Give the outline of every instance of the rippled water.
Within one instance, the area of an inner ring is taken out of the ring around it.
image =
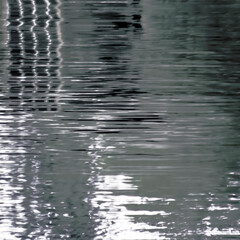
[[[2,0],[0,11],[0,164],[0,231],[2,240],[23,239],[121,240],[182,239],[240,239],[239,201],[240,151],[240,60],[239,1],[211,1],[117,0],[37,0]]]

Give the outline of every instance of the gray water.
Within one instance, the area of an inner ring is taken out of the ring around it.
[[[239,201],[240,167],[240,33],[240,0],[229,1],[135,0],[2,0],[0,11],[0,192],[0,240],[38,240],[53,239],[90,240],[195,239],[240,239]]]

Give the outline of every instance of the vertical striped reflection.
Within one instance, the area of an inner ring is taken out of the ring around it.
[[[60,51],[63,43],[61,35],[61,30],[60,25],[62,20],[60,10],[61,0],[43,0],[39,1],[31,0],[26,1],[18,0],[8,0],[8,31],[9,39],[7,44],[10,52],[10,59],[8,68],[9,72],[8,83],[9,90],[8,97],[10,101],[9,105],[20,111],[57,111],[59,107],[57,97],[61,87],[61,69],[62,59]]]
[[[61,30],[60,25],[62,20],[60,11],[61,1],[9,0],[4,1],[5,21],[5,29],[7,52],[6,57],[7,69],[1,77],[5,86],[1,94],[0,109],[0,162],[1,166],[0,173],[0,239],[6,240],[31,239],[49,239],[52,232],[52,227],[51,222],[53,217],[49,215],[49,211],[54,208],[44,196],[48,183],[41,179],[40,172],[41,161],[38,156],[43,152],[43,140],[42,135],[36,125],[36,111],[55,111],[59,108],[57,99],[59,91],[61,87],[61,47],[63,43],[61,39]]]

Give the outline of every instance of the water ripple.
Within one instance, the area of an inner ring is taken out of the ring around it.
[[[3,239],[110,239],[231,239],[239,237],[239,145],[240,141],[239,106],[239,1],[188,1],[94,0],[77,1],[73,0],[2,0],[0,4],[0,193],[0,229]]]

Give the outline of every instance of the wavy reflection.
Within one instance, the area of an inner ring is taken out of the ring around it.
[[[6,58],[8,65],[3,77],[5,87],[1,95],[0,112],[0,161],[1,165],[0,192],[1,197],[0,204],[0,229],[3,239],[46,239],[53,235],[52,230],[52,222],[54,218],[54,208],[45,193],[50,189],[49,181],[41,176],[42,162],[40,156],[43,152],[43,134],[39,128],[38,116],[33,114],[37,111],[54,111],[59,110],[58,97],[61,86],[61,67],[62,61],[61,52],[61,48],[63,44],[60,25],[62,20],[60,8],[61,4],[61,0],[53,1],[46,0],[42,1],[28,0],[30,1],[15,0],[4,1],[5,6],[4,10],[6,14],[5,21],[6,45],[9,52]]]
[[[157,204],[157,202],[168,203],[168,199],[163,199],[151,197],[142,197],[137,195],[138,189],[138,185],[134,183],[135,179],[126,173],[121,173],[111,165],[115,155],[117,160],[117,155],[121,152],[127,154],[124,149],[126,142],[123,141],[119,144],[113,140],[115,135],[123,134],[126,127],[130,131],[147,129],[141,124],[148,121],[161,122],[160,118],[153,113],[142,111],[139,106],[139,97],[144,93],[139,90],[139,70],[134,67],[132,55],[133,49],[133,43],[132,39],[139,39],[142,30],[141,19],[141,10],[140,1],[134,1],[130,3],[123,1],[106,1],[89,3],[95,26],[92,39],[94,46],[96,46],[98,55],[98,68],[92,69],[83,76],[85,81],[88,79],[92,81],[88,83],[89,91],[94,91],[97,93],[92,100],[94,107],[99,110],[90,117],[96,123],[95,130],[96,134],[90,138],[92,142],[88,149],[88,153],[91,158],[91,176],[88,181],[88,184],[93,190],[88,200],[92,207],[90,214],[95,223],[96,239],[159,239],[164,236],[158,231],[166,227],[161,224],[154,226],[143,220],[139,220],[144,216],[163,218],[169,215],[165,210],[160,211],[156,210],[144,209],[148,204]],[[109,170],[112,174],[107,174]]]
[[[0,116],[0,159],[1,167],[0,171],[1,175],[0,184],[0,193],[1,197],[0,204],[0,228],[3,239],[22,239],[26,235],[29,223],[35,219],[29,216],[34,212],[29,211],[30,209],[29,202],[31,202],[35,189],[32,191],[30,190],[35,183],[34,178],[37,179],[38,168],[38,164],[36,157],[37,152],[31,151],[29,148],[30,143],[33,150],[39,141],[39,137],[35,129],[30,126],[26,126],[32,116],[27,114],[15,116],[10,113],[14,110],[1,105],[0,110],[6,114]],[[31,137],[36,140],[32,142]]]
[[[1,204],[0,211],[0,216],[1,220],[0,225],[0,229],[3,239],[16,239],[23,234],[25,230],[24,226],[23,226],[27,219],[23,204],[25,197],[21,193],[23,190],[23,184],[26,180],[26,177],[24,173],[24,166],[25,162],[24,153],[27,151],[21,147],[17,147],[18,143],[15,141],[5,137],[4,135],[9,135],[15,130],[7,125],[1,123],[0,125],[1,130],[0,139],[1,144],[0,145],[1,150],[0,157],[1,168],[0,171],[1,176],[0,185],[0,193],[1,197],[0,204]],[[4,121],[11,122],[15,120],[14,118],[10,116],[9,117],[5,116]],[[15,164],[14,158],[10,154],[18,155],[18,164]],[[1,107],[1,110],[5,110],[5,109]],[[1,118],[1,122],[3,121]]]
[[[10,56],[8,70],[9,70],[8,91],[8,97],[10,101],[9,105],[24,111],[56,111],[59,107],[57,98],[62,84],[61,77],[61,69],[62,59],[60,50],[63,43],[61,33],[60,25],[62,20],[60,10],[61,1],[59,0],[54,3],[48,0],[37,2],[33,0],[26,1],[18,0],[16,1],[8,0],[8,15],[7,19],[8,23],[7,29],[8,33],[8,47],[10,51]]]
[[[239,234],[239,105],[238,62],[239,35],[238,26],[240,2],[234,1],[194,1],[86,0],[61,1],[53,0],[0,0],[1,7],[0,32],[1,79],[0,88],[0,231],[4,239],[78,239],[82,240],[145,239],[239,239]],[[66,21],[61,25],[63,14]],[[164,122],[159,115],[164,116]]]

